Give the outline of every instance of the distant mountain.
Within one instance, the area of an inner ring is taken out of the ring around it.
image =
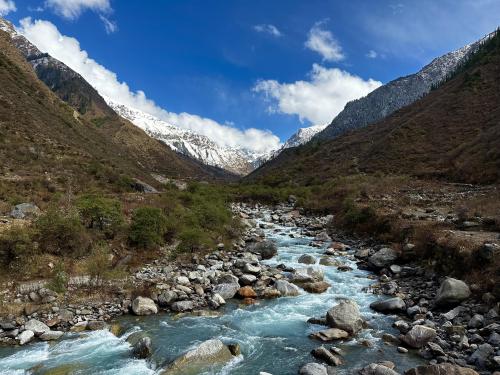
[[[282,147],[282,150],[287,148],[296,147],[306,143],[310,140],[318,133],[325,129],[328,125],[314,125],[314,126],[303,128],[301,128],[295,133],[286,141]]]
[[[347,132],[332,139],[285,150],[277,157],[269,161],[246,178],[250,181],[271,182],[275,184],[320,184],[340,176],[360,174],[392,174],[470,183],[496,183],[500,182],[500,78],[500,33],[496,32],[475,48],[474,52],[450,73],[444,82],[421,99],[378,122],[363,128]]]
[[[135,125],[142,129],[153,138],[163,142],[175,151],[191,157],[200,161],[208,165],[219,167],[239,175],[245,175],[251,172],[254,168],[252,164],[256,157],[255,155],[245,153],[238,149],[221,147],[204,135],[198,134],[188,130],[181,129],[145,112],[113,102],[109,98],[107,101],[110,107],[122,117],[130,121]]]
[[[440,83],[464,61],[470,54],[475,52],[491,35],[489,35],[480,40],[437,58],[418,72],[392,81],[378,88],[362,98],[347,103],[343,111],[336,116],[328,127],[318,134],[316,138],[325,140],[334,138],[350,130],[361,128],[381,120],[398,110],[414,102],[430,92],[432,88]]]

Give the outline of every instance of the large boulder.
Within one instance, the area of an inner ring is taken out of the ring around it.
[[[378,269],[390,266],[398,257],[398,253],[394,250],[390,248],[382,248],[374,254],[368,258],[369,264],[374,268]]]
[[[51,330],[40,335],[40,340],[45,341],[50,341],[57,340],[63,336],[64,332],[60,331],[53,331]]]
[[[140,359],[144,359],[149,358],[152,354],[152,343],[150,338],[148,337],[142,337],[142,338],[138,340],[135,344],[132,349],[132,353],[134,357]]]
[[[161,307],[165,307],[176,301],[178,297],[177,293],[174,291],[168,290],[170,291],[165,291],[161,293],[158,297],[158,303]]]
[[[436,337],[436,331],[432,328],[426,326],[420,325],[416,325],[411,328],[411,330],[404,335],[402,339],[405,343],[411,347],[416,348],[421,348],[431,341]]]
[[[275,256],[278,252],[276,245],[271,241],[265,241],[257,243],[251,247],[250,251],[260,255],[263,259],[270,259]]]
[[[407,375],[478,375],[478,373],[470,368],[466,368],[462,367],[449,363],[443,363],[441,364],[422,366],[410,369],[404,373]]]
[[[182,301],[177,301],[173,303],[172,302],[171,309],[172,311],[177,312],[183,312],[190,311],[194,309],[194,305],[193,301],[189,300],[184,300]]]
[[[324,330],[311,334],[310,337],[311,338],[317,339],[325,342],[343,339],[348,337],[349,333],[343,330],[336,328],[331,328]]]
[[[302,268],[296,269],[294,273],[291,276],[291,281],[295,283],[315,282],[324,280],[324,273],[321,268],[313,267],[308,267],[306,268]]]
[[[483,344],[478,346],[478,348],[472,353],[468,359],[468,363],[476,366],[479,368],[485,368],[489,357],[495,352],[495,350],[492,345],[488,344],[489,343],[485,343]]]
[[[50,331],[50,329],[46,324],[35,319],[32,319],[25,323],[25,330],[29,330],[33,332],[36,336],[39,336],[45,333]]]
[[[37,217],[40,213],[41,212],[39,208],[35,205],[31,203],[23,203],[16,205],[12,210],[10,214],[11,217],[17,219],[24,219],[33,218]]]
[[[377,301],[370,304],[370,308],[371,308],[376,311],[384,313],[398,312],[403,311],[406,309],[406,305],[404,301],[400,298],[398,297],[393,297],[395,298],[390,298],[385,300]]]
[[[308,292],[311,293],[315,293],[319,294],[320,293],[324,293],[331,285],[328,283],[324,281],[320,281],[316,282],[311,282],[303,284],[302,283],[302,288]]]
[[[335,374],[335,370],[333,368],[325,366],[321,364],[317,363],[307,363],[301,367],[299,371],[299,375],[333,375]]]
[[[363,368],[359,373],[361,375],[399,375],[397,372],[390,368],[381,364],[373,363]]]
[[[281,296],[295,296],[299,295],[299,288],[295,285],[285,280],[277,280],[274,285],[277,290],[281,293]]]
[[[316,259],[313,255],[309,254],[303,254],[303,255],[299,257],[298,262],[301,263],[307,264],[311,264],[311,265],[316,263]]]
[[[204,342],[194,349],[189,351],[172,362],[162,373],[164,375],[193,375],[202,373],[205,369],[221,366],[230,361],[233,357],[228,347],[219,340],[217,339],[212,339]]]
[[[18,336],[19,345],[24,345],[32,341],[35,336],[34,332],[30,330],[26,330],[21,333]]]
[[[341,302],[337,305],[333,307],[327,312],[326,317],[328,325],[333,328],[338,328],[347,332],[351,334],[355,334],[363,328],[363,323],[357,303],[351,300],[347,300]]]
[[[470,297],[471,293],[470,289],[466,283],[460,280],[452,278],[446,278],[441,284],[436,296],[435,303],[437,305],[445,305],[456,304]]]
[[[149,298],[143,297],[137,297],[132,303],[132,311],[133,311],[135,315],[139,315],[139,316],[155,314],[159,311],[153,300]]]
[[[222,283],[224,284],[220,284],[216,285],[213,289],[213,293],[215,294],[216,293],[220,295],[223,299],[227,300],[233,298],[236,294],[240,288],[240,285],[237,283]]]

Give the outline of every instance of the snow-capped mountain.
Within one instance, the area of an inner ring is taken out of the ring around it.
[[[379,121],[396,111],[416,101],[431,91],[432,87],[438,85],[475,51],[487,40],[492,37],[493,32],[478,41],[446,54],[435,59],[417,73],[396,79],[378,88],[362,98],[347,103],[344,109],[333,120],[330,125],[316,136],[320,139],[330,139],[338,136],[350,130],[360,128]]]
[[[313,136],[325,129],[329,125],[315,125],[310,127],[301,128],[288,139],[284,144],[281,149],[282,150],[287,148],[296,147],[306,143],[313,138]]]
[[[257,155],[237,149],[220,146],[206,136],[187,130],[181,129],[143,111],[120,104],[116,103],[109,99],[105,98],[109,106],[118,114],[142,129],[150,136],[166,144],[175,151],[199,160],[206,164],[222,168],[238,175],[244,175],[249,173],[255,168],[253,163],[259,155]]]

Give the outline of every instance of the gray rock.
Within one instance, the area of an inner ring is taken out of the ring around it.
[[[329,329],[324,330],[311,334],[310,337],[313,338],[318,339],[325,342],[342,339],[349,337],[349,333],[343,330],[336,328],[331,328]]]
[[[243,272],[250,274],[259,274],[261,271],[261,267],[252,265],[253,264],[248,263],[247,262],[243,268]]]
[[[437,335],[436,330],[422,325],[416,325],[411,328],[412,329],[403,336],[404,342],[411,347],[416,348],[421,348],[434,339]]]
[[[442,363],[433,365],[421,366],[411,369],[405,372],[405,375],[478,375],[477,372],[469,368],[462,367],[449,363]]]
[[[46,324],[35,319],[32,319],[25,323],[25,330],[29,330],[33,332],[36,336],[39,336],[45,333],[50,331],[50,329]]]
[[[136,316],[137,315],[141,316],[146,315],[157,314],[158,310],[158,309],[153,300],[149,298],[143,297],[137,297],[132,303],[132,310]]]
[[[152,354],[152,343],[150,337],[141,337],[135,344],[132,349],[132,353],[134,357],[140,359],[144,359],[149,358]]]
[[[321,347],[316,348],[311,351],[311,354],[316,358],[323,361],[329,365],[335,366],[339,366],[343,364],[341,357],[337,356],[327,349],[325,347],[321,346]]]
[[[24,331],[18,335],[19,345],[24,345],[32,341],[35,336],[34,332],[30,330],[26,330]]]
[[[311,264],[311,265],[316,263],[316,259],[313,255],[307,254],[303,254],[303,255],[299,257],[298,262],[301,263],[307,264]]]
[[[441,284],[436,296],[435,303],[437,305],[443,305],[456,304],[470,297],[471,292],[467,284],[460,280],[452,278],[446,278]]]
[[[158,193],[158,192],[155,188],[148,184],[136,178],[134,178],[132,183],[131,186],[131,187],[137,191],[144,193]]]
[[[239,289],[240,289],[240,285],[238,283],[232,284],[234,283],[222,283],[224,284],[219,284],[217,285],[213,288],[213,292],[219,294],[223,299],[227,300],[233,298],[236,294]]]
[[[378,269],[390,266],[398,257],[398,255],[396,251],[390,248],[382,248],[374,254],[368,258],[368,261],[371,266]]]
[[[476,366],[479,368],[485,368],[487,363],[488,357],[494,354],[494,349],[490,344],[486,343],[481,345],[472,353],[468,359],[468,363]]]
[[[172,311],[177,312],[183,312],[190,311],[194,309],[194,305],[193,301],[187,300],[183,300],[185,301],[177,301],[173,303],[172,303],[171,307]]]
[[[406,309],[406,305],[404,301],[400,298],[398,297],[393,297],[395,298],[390,298],[385,300],[379,301],[374,302],[370,304],[370,308],[371,308],[376,311],[384,313],[397,312],[403,311]]]
[[[40,213],[41,212],[39,208],[35,205],[31,203],[23,203],[16,205],[12,210],[10,214],[11,217],[17,219],[24,219],[33,218],[37,217]]]
[[[285,280],[277,280],[274,285],[276,289],[280,292],[282,296],[295,296],[299,295],[299,288],[295,285]]]
[[[178,296],[176,292],[172,291],[163,291],[158,297],[158,304],[162,307],[166,307],[177,300]]]
[[[481,328],[484,324],[484,318],[483,316],[479,314],[475,314],[470,320],[468,323],[468,327],[471,328]]]
[[[90,322],[89,320],[87,327],[88,329],[93,331],[98,330],[103,330],[107,328],[107,324],[105,321],[99,320],[91,320]]]
[[[243,274],[239,279],[239,283],[242,285],[251,285],[255,282],[257,281],[257,277],[255,275],[249,274]]]
[[[380,364],[373,363],[363,368],[359,373],[361,375],[399,375],[397,372],[392,369],[381,364]]]
[[[61,337],[63,336],[64,332],[60,331],[50,331],[43,333],[39,338],[44,341],[50,341],[57,340]]]
[[[251,251],[258,254],[263,258],[261,259],[270,259],[276,255],[278,251],[276,246],[273,242],[269,241],[263,241],[252,246],[250,250]]]
[[[301,367],[299,371],[299,375],[331,375],[335,374],[334,370],[321,364],[315,363],[307,363]]]
[[[342,330],[346,331],[351,334],[355,334],[363,328],[363,321],[361,317],[357,303],[351,300],[346,300],[348,301],[343,301],[329,310],[326,315],[327,322],[330,327],[334,328],[338,328]]]
[[[306,268],[300,268],[295,270],[291,277],[292,282],[300,283],[303,282],[309,282],[322,281],[324,278],[324,273],[322,269],[317,267],[308,267]]]

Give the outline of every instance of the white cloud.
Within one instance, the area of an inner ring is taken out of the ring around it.
[[[372,50],[370,50],[366,55],[366,57],[373,59],[374,59],[378,57],[378,53],[376,51]]]
[[[308,39],[305,44],[306,47],[318,53],[322,56],[324,61],[338,61],[343,60],[345,56],[339,43],[330,31],[323,29],[324,21],[322,21],[315,24],[310,30],[308,34]]]
[[[81,13],[88,9],[101,13],[109,13],[112,9],[109,0],[46,0],[45,4],[52,9],[58,14],[65,18],[70,19],[75,19],[79,17]]]
[[[253,27],[255,31],[262,33],[266,33],[275,37],[281,37],[282,33],[278,29],[277,27],[271,24],[258,24],[260,25],[256,25]]]
[[[14,1],[10,0],[0,0],[0,16],[4,16],[11,12],[15,12],[17,9],[15,4]]]
[[[26,18],[21,21],[20,32],[41,50],[48,53],[57,59],[63,62],[80,74],[104,97],[112,98],[116,102],[147,112],[181,128],[189,129],[209,137],[221,146],[230,147],[241,147],[256,152],[267,152],[280,146],[280,139],[269,131],[252,128],[241,130],[226,124],[221,124],[211,119],[187,113],[174,113],[166,111],[155,104],[152,100],[148,99],[143,91],[132,91],[126,82],[120,81],[115,73],[107,69],[89,57],[87,52],[81,48],[77,39],[62,35],[54,24],[48,21],[40,20],[34,21],[30,18]]]
[[[307,120],[314,124],[325,124],[330,122],[344,107],[347,102],[364,96],[383,84],[372,79],[365,80],[348,72],[335,68],[329,69],[315,63],[311,72],[309,81],[299,81],[292,83],[280,83],[274,80],[259,81],[254,88],[254,92],[263,92],[273,103],[270,109],[281,113],[298,115],[301,121]]]
[[[109,34],[116,32],[118,29],[116,22],[109,20],[108,18],[101,14],[100,17],[100,18],[103,23],[105,27],[106,32]]]

